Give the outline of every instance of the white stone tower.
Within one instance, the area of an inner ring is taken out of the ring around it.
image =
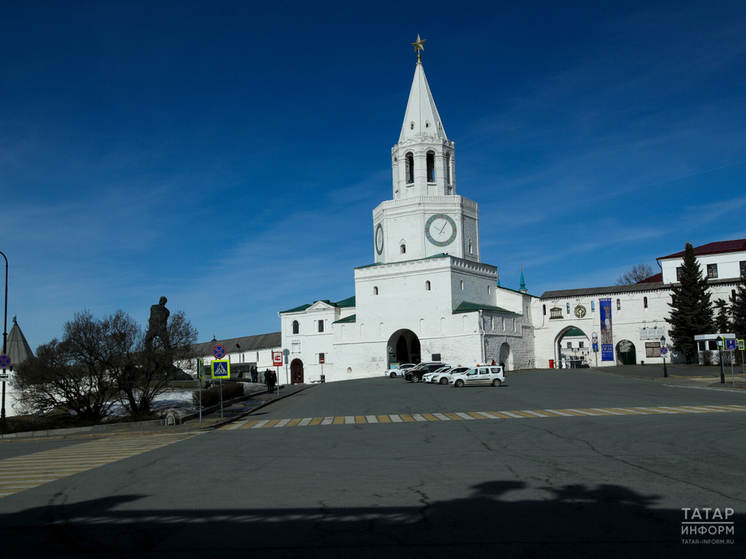
[[[448,139],[434,100],[418,52],[418,59],[398,143],[391,149],[393,193],[392,200],[381,203],[373,212],[375,263],[390,263],[414,260],[442,254],[446,254],[479,263],[478,204],[456,194],[455,165],[455,144]],[[416,50],[422,50],[422,41],[418,39]]]

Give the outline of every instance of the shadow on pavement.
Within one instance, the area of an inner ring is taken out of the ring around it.
[[[527,483],[516,481],[490,481],[473,486],[469,498],[423,504],[419,507],[333,508],[320,504],[303,508],[275,508],[271,506],[222,509],[137,510],[137,502],[146,495],[114,496],[85,502],[56,504],[0,516],[3,534],[3,550],[5,557],[68,557],[177,558],[195,557],[330,558],[479,558],[503,556],[516,557],[646,557],[743,556],[744,514],[734,513],[724,520],[734,523],[729,534],[725,525],[714,525],[716,534],[682,535],[683,510],[655,508],[659,496],[643,495],[617,485],[544,487],[546,498],[535,500],[518,500]],[[683,543],[684,539],[710,543]],[[717,539],[734,543],[711,543]]]

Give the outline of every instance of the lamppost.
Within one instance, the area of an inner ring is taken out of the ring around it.
[[[4,324],[3,339],[2,354],[7,355],[7,310],[8,288],[8,259],[4,253],[0,252],[6,262],[5,283],[4,313]],[[3,378],[2,385],[2,403],[0,409],[0,419],[4,420],[6,416],[5,403],[5,397],[6,383],[5,378]]]
[[[661,342],[661,355],[663,359],[663,376],[664,378],[668,378],[668,376],[666,364],[666,358],[665,356],[667,352],[667,349],[665,345],[666,341],[666,340],[665,336],[661,336],[660,340]]]

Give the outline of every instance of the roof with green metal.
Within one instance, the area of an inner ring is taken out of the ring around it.
[[[280,314],[289,313],[301,312],[309,308],[317,302],[323,302],[332,306],[340,308],[350,308],[355,306],[355,296],[352,296],[335,303],[330,302],[330,300],[318,300],[311,304],[307,304],[296,307],[288,310],[280,311]]]
[[[521,316],[521,315],[512,311],[499,307],[487,305],[468,302],[464,301],[457,308],[453,310],[453,314],[480,311],[486,311],[512,315],[517,316]]]
[[[356,315],[354,314],[336,321],[334,321],[334,324],[343,323],[355,323],[356,321]]]

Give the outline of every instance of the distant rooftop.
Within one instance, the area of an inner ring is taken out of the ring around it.
[[[746,251],[746,239],[738,239],[740,240],[719,241],[710,243],[694,248],[695,255],[703,255],[742,251]],[[683,257],[686,251],[681,251],[670,255],[658,258],[661,260],[666,259]]]

